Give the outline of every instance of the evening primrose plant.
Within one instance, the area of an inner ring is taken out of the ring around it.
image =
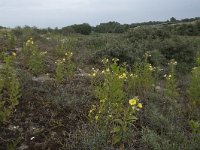
[[[67,78],[71,79],[70,78],[74,75],[75,65],[72,60],[73,53],[69,51],[65,53],[65,59],[66,59],[65,63],[66,73],[65,71]]]
[[[57,45],[56,53],[61,56],[63,56],[67,50],[67,46],[65,42],[60,42],[58,46]]]
[[[23,45],[22,51],[23,57],[25,63],[29,63],[28,62],[32,54],[32,50],[33,52],[36,48],[36,47],[34,43],[32,38],[30,38],[30,39],[26,41]]]
[[[56,66],[56,72],[55,77],[57,84],[60,84],[64,79],[66,75],[67,78],[71,78],[74,74],[75,66],[72,60],[73,53],[71,52],[67,52],[63,58],[64,59],[59,59],[55,62]]]
[[[101,71],[93,69],[93,71],[90,76],[94,78],[98,75],[101,75],[103,78],[103,80],[97,84],[95,82],[93,85],[95,96],[99,101],[97,105],[92,106],[89,112],[89,117],[92,123],[96,126],[99,131],[105,131],[108,135],[108,139],[112,140],[107,142],[111,142],[113,145],[117,145],[122,147],[127,140],[129,136],[128,135],[129,130],[131,126],[134,126],[134,122],[137,118],[136,117],[136,112],[143,107],[139,101],[138,97],[134,97],[134,98],[128,101],[126,93],[124,90],[125,83],[127,80],[128,73],[125,67],[117,65],[118,59],[113,59],[110,61],[107,59],[102,60],[105,67],[104,70]]]
[[[189,96],[191,100],[194,105],[200,105],[200,58],[199,56],[196,60],[196,67],[193,68],[191,74],[192,72],[191,77],[191,84],[190,82],[188,93],[189,91]]]
[[[40,52],[37,47],[33,41],[33,40],[31,37],[24,45],[22,49],[22,53],[24,58],[24,63],[27,64],[28,69],[34,74],[37,75],[43,72],[44,68],[44,58],[47,52]]]
[[[64,73],[65,71],[64,64],[65,60],[64,57],[61,61],[60,59],[55,62],[56,66],[56,70],[55,79],[57,84],[59,84],[63,81],[64,77]]]
[[[17,79],[15,71],[12,65],[14,59],[16,55],[14,52],[12,56],[5,56],[3,68],[0,69],[0,122],[2,123],[6,122],[13,111],[16,105],[18,105],[19,101],[18,102],[20,95],[20,90],[19,83]]]
[[[13,49],[15,46],[16,42],[16,38],[13,33],[8,33],[8,47],[9,49]]]
[[[72,50],[73,48],[73,40],[67,39],[62,39],[59,43],[56,49],[56,54],[60,57],[61,57],[67,53],[65,52],[70,53],[68,51]]]
[[[29,71],[30,69],[32,73],[36,75],[37,75],[43,72],[44,68],[44,58],[47,52],[40,52],[36,49],[35,48],[32,52],[32,55],[30,57],[30,61],[29,59],[28,65]]]
[[[177,89],[177,83],[175,73],[177,62],[175,60],[171,60],[169,63],[169,73],[164,75],[164,76],[166,80],[165,87],[165,92],[166,96],[171,97],[169,98],[174,98],[176,99],[179,95]]]
[[[4,86],[5,88],[9,88],[11,80],[11,76],[12,76],[14,71],[13,66],[13,62],[16,56],[16,53],[12,53],[12,55],[8,55],[4,54],[3,57],[4,62],[3,67],[1,70],[1,76],[4,80]]]
[[[155,67],[154,67],[147,61],[148,57],[151,57],[151,55],[147,53],[145,54],[145,58],[143,62],[136,62],[134,65],[132,73],[129,74],[128,81],[128,85],[129,93],[133,95],[139,95],[144,96],[144,92],[149,90],[153,89],[152,87],[155,81],[154,80],[153,73],[155,69]]]

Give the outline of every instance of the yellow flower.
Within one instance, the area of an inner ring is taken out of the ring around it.
[[[106,99],[101,99],[100,102],[103,103],[104,103]]]
[[[101,61],[105,64],[106,64],[110,61],[108,59],[104,59]]]
[[[107,67],[106,72],[109,72],[111,70],[108,68]]]
[[[103,70],[102,73],[103,74],[106,72]]]
[[[130,99],[129,102],[130,105],[136,105],[136,101],[137,103],[136,99]]]
[[[120,78],[118,79],[122,79],[126,78],[126,73],[124,73],[118,77]]]
[[[116,63],[117,62],[120,60],[117,58],[113,58],[112,61]]]
[[[121,74],[124,76],[122,77],[126,77],[126,73]]]
[[[153,68],[151,64],[149,66],[149,70],[153,71]]]
[[[130,77],[138,78],[137,77],[139,76],[135,74],[133,74],[131,72]]]
[[[47,54],[47,51],[43,52],[40,52],[40,55],[44,55]]]
[[[143,108],[142,103],[138,103],[137,107],[140,108],[142,108],[142,106]]]
[[[96,75],[96,73],[93,73],[92,76],[95,77]]]
[[[95,118],[96,122],[99,118],[99,116],[96,115]]]
[[[172,64],[177,65],[177,62],[176,61]]]
[[[16,56],[16,53],[14,52],[11,54],[14,56]]]
[[[91,113],[96,110],[96,106],[94,105],[92,105],[92,107],[89,112],[90,113]]]

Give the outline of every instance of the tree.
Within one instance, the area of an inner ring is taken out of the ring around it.
[[[88,23],[84,23],[82,24],[77,24],[79,25],[76,24],[71,26],[71,28],[73,28],[76,33],[84,34],[85,35],[89,35],[91,33],[92,29],[92,28]]]
[[[0,26],[0,29],[4,29],[4,27],[2,26]]]
[[[101,24],[96,26],[94,30],[99,33],[122,33],[124,32],[128,29],[128,25],[124,24],[126,25],[121,25],[120,23],[116,22],[109,22],[107,23],[101,23]]]
[[[170,20],[170,22],[176,22],[177,21],[175,17],[171,17]]]

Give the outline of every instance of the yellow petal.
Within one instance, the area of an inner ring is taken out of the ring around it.
[[[130,99],[129,102],[130,105],[135,105],[136,104],[136,100],[134,99]]]
[[[140,108],[142,108],[143,107],[141,103],[138,103],[137,107]]]

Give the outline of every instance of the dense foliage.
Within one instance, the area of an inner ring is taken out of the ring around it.
[[[74,29],[76,33],[84,34],[85,35],[89,35],[91,32],[92,28],[89,24],[85,23],[77,25],[76,24],[71,26],[71,28],[73,28]]]

